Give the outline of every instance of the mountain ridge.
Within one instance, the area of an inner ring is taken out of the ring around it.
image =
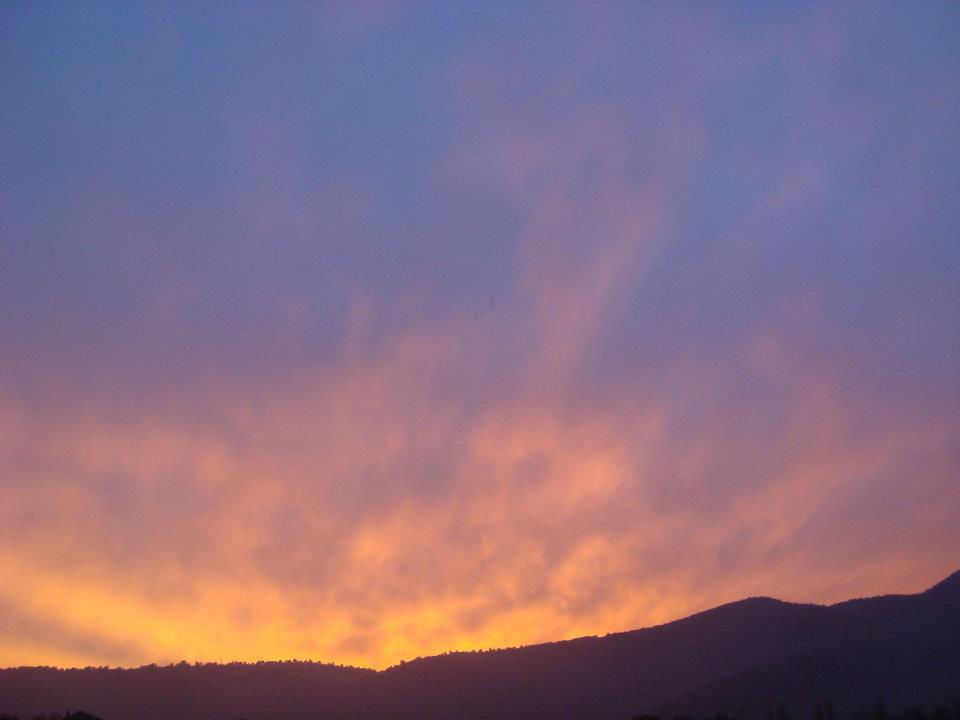
[[[159,720],[170,717],[203,720],[306,718],[456,720],[587,718],[625,720],[640,712],[699,714],[741,708],[747,717],[760,716],[779,702],[806,711],[814,700],[829,697],[842,713],[853,716],[879,697],[888,698],[892,707],[942,700],[960,692],[960,571],[918,594],[859,598],[829,605],[793,603],[760,595],[728,603],[657,626],[596,636],[478,652],[458,652],[413,659],[380,671],[306,662],[279,662],[254,664],[147,666],[135,669],[84,669],[21,668],[0,670],[0,711],[28,715],[81,707],[108,720]]]

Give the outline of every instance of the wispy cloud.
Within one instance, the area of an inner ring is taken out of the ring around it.
[[[133,10],[71,23],[66,11],[51,24],[23,9],[13,11],[20,34],[5,46],[3,153],[20,172],[0,171],[0,329],[5,360],[0,369],[0,664],[69,664],[304,657],[377,666],[443,650],[520,644],[644,626],[754,593],[822,603],[859,594],[920,589],[954,568],[960,521],[958,401],[957,166],[956,13],[940,8],[771,8],[767,14],[630,7],[474,10],[439,5],[355,15],[339,10],[251,17],[222,8],[159,16]],[[108,45],[128,62],[99,64]]]

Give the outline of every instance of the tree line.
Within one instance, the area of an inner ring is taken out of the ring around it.
[[[749,718],[741,710],[732,714],[720,711],[699,719],[687,714],[674,715],[670,718],[664,718],[657,714],[643,713],[634,715],[631,720],[960,720],[960,694],[948,704],[938,702],[930,706],[919,704],[898,712],[891,712],[882,700],[878,700],[871,706],[865,703],[862,707],[871,709],[841,717],[830,700],[811,702],[809,714],[792,717],[789,709],[783,704],[779,704],[760,718]]]

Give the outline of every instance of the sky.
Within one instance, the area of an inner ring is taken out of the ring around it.
[[[960,6],[953,2],[895,3],[454,2],[429,3],[3,3],[0,11],[0,665],[106,665],[299,658],[377,667],[444,651],[511,646],[649,626],[751,595],[824,603],[873,594],[922,591],[960,566]]]

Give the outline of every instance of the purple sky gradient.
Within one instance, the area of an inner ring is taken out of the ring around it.
[[[822,603],[860,594],[920,590],[957,568],[960,514],[960,11],[955,4],[440,3],[379,4],[10,3],[0,7],[0,554],[0,664],[133,664],[188,659],[312,658],[377,666],[442,650],[518,644],[644,626],[754,593]]]

